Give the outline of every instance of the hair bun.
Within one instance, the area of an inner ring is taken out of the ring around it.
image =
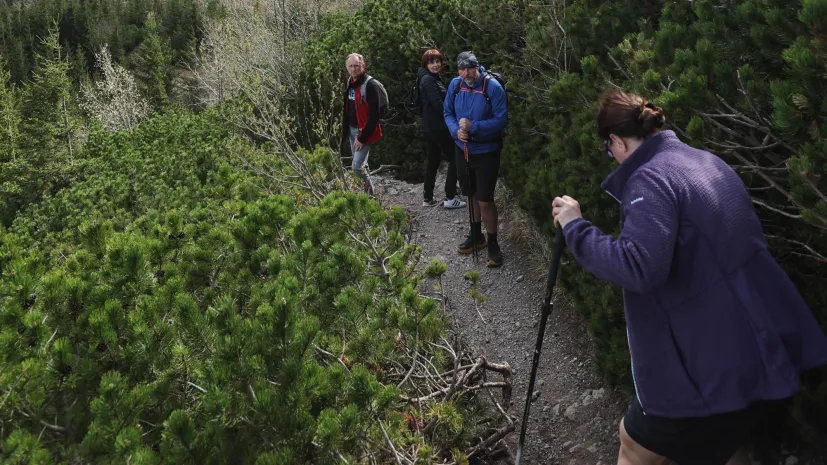
[[[640,125],[647,133],[659,129],[663,127],[665,123],[665,117],[663,109],[654,105],[650,101],[636,110],[637,117]]]
[[[644,139],[661,130],[666,124],[666,118],[663,109],[653,104],[637,94],[624,92],[616,88],[610,88],[605,91],[601,99],[597,117],[598,127],[598,134],[600,138],[606,140],[613,134],[619,137],[632,137]]]

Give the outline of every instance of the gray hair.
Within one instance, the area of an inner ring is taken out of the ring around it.
[[[363,55],[353,52],[355,53],[351,53],[346,57],[346,61],[353,57],[357,58],[362,64],[365,64],[365,60],[363,56]]]

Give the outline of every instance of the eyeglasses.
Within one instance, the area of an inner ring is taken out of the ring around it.
[[[437,58],[433,58],[435,59],[430,59],[428,60],[428,64],[433,64],[437,63],[441,64],[442,62],[442,60]]]

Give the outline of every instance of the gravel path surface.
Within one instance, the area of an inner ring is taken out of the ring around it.
[[[509,414],[517,418],[517,430],[506,438],[511,454],[515,455],[537,333],[547,276],[534,271],[529,263],[529,253],[511,240],[508,222],[500,223],[499,240],[505,261],[500,269],[487,269],[487,251],[481,251],[479,263],[474,263],[472,257],[458,254],[456,248],[468,232],[468,209],[445,210],[440,203],[435,207],[422,207],[422,184],[409,184],[383,176],[374,176],[374,181],[380,201],[385,205],[402,205],[416,225],[412,240],[423,247],[422,267],[435,258],[440,258],[449,267],[442,281],[454,313],[460,324],[464,339],[477,354],[484,353],[491,362],[509,362],[514,372],[514,388],[511,405],[506,407]],[[618,446],[617,431],[619,421],[627,405],[627,399],[618,392],[610,389],[594,374],[592,345],[585,323],[580,315],[558,298],[548,321],[535,386],[536,399],[532,404],[526,438],[523,464],[616,464]],[[478,290],[487,301],[475,305],[468,293],[472,283],[463,276],[475,269],[480,275]],[[437,197],[443,184],[444,167],[437,179]],[[431,285],[425,284],[422,293],[433,292]],[[561,266],[560,273],[565,273],[565,266]]]

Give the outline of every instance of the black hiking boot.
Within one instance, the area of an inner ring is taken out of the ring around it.
[[[494,268],[499,267],[503,264],[503,258],[502,253],[498,244],[496,241],[489,241],[488,246],[488,252],[489,258],[487,266],[490,268]]]
[[[458,252],[461,254],[470,254],[476,250],[480,250],[486,247],[487,243],[484,235],[480,234],[476,234],[477,240],[476,244],[474,244],[472,248],[472,241],[470,233],[464,242],[458,246]]]

